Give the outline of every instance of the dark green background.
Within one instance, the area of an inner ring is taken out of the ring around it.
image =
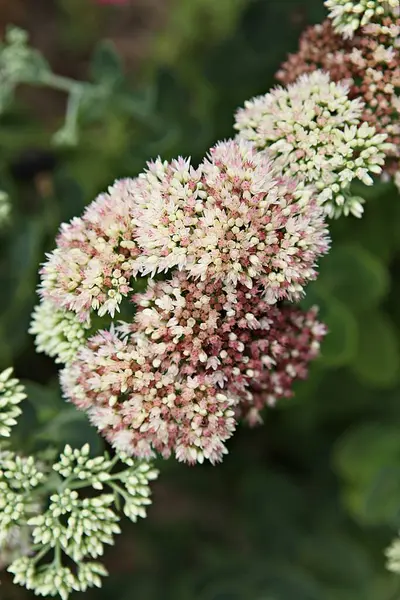
[[[384,551],[400,526],[400,371],[399,367],[400,285],[400,199],[392,185],[379,183],[373,189],[358,190],[369,198],[363,220],[351,218],[332,223],[333,250],[320,264],[320,279],[309,287],[305,305],[318,304],[330,331],[308,381],[296,385],[296,397],[265,413],[265,425],[252,431],[241,426],[229,445],[229,454],[221,466],[188,468],[173,461],[160,462],[161,477],[154,487],[154,500],[148,519],[134,526],[126,522],[114,548],[107,551],[105,561],[111,573],[102,590],[82,594],[92,600],[399,600],[400,581],[384,569]],[[267,91],[274,83],[273,76],[286,54],[296,48],[299,35],[306,24],[320,21],[324,16],[323,0],[178,0],[170,3],[163,26],[154,37],[139,68],[124,72],[109,45],[98,46],[90,66],[87,56],[94,51],[97,38],[107,36],[107,19],[123,8],[96,7],[90,0],[63,0],[52,4],[65,73],[109,82],[112,100],[85,106],[81,116],[81,136],[78,148],[54,150],[50,142],[58,117],[45,118],[30,106],[30,91],[23,90],[0,122],[0,163],[2,182],[13,198],[12,223],[0,235],[0,367],[14,364],[18,375],[27,382],[30,399],[14,443],[28,452],[46,445],[81,444],[89,440],[100,451],[102,443],[80,415],[60,400],[53,361],[35,354],[33,344],[26,332],[35,298],[38,265],[52,246],[59,222],[70,219],[117,177],[137,175],[148,158],[192,155],[196,163],[216,140],[232,136],[233,111],[249,97]],[[31,598],[29,593],[13,587],[7,575],[0,590],[2,600]],[[40,102],[54,101],[52,97],[41,91]]]

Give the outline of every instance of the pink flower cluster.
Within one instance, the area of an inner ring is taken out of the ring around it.
[[[89,340],[72,366],[63,371],[62,380],[63,392],[80,408],[88,411],[91,420],[117,449],[144,458],[151,458],[156,450],[166,459],[174,451],[177,459],[190,463],[207,459],[214,463],[220,460],[226,451],[224,443],[234,432],[237,418],[244,415],[251,424],[261,421],[260,412],[266,404],[274,404],[277,399],[290,396],[293,380],[306,377],[308,362],[316,357],[325,329],[316,319],[315,311],[303,312],[292,306],[271,306],[262,300],[258,291],[241,286],[227,290],[220,284],[190,281],[182,272],[169,281],[151,282],[147,292],[133,296],[138,311],[134,322],[123,324],[113,331],[101,332]]]
[[[131,291],[130,280],[138,273],[137,258],[140,252],[134,238],[132,192],[133,180],[123,180],[114,184],[107,193],[101,195],[89,205],[81,218],[75,218],[68,224],[62,224],[60,233],[57,239],[57,248],[51,253],[41,271],[41,296],[51,301],[58,307],[76,312],[82,322],[88,320],[91,310],[98,310],[100,316],[108,313],[113,316],[124,296]]]
[[[308,27],[301,36],[298,51],[290,55],[277,74],[277,79],[285,85],[295,82],[301,75],[321,69],[329,74],[332,81],[350,84],[350,98],[355,98],[363,101],[363,109],[362,120],[376,128],[377,132],[386,134],[388,142],[394,145],[395,151],[385,166],[389,174],[394,174],[400,170],[400,127],[399,122],[400,48],[399,44],[400,24],[400,16],[397,11],[390,11],[382,17],[375,16],[375,21],[358,28],[351,39],[344,38],[336,33],[330,19],[326,19],[323,23]]]
[[[120,181],[88,207],[83,216],[62,227],[57,246],[42,269],[41,297],[59,309],[75,312],[81,321],[89,322],[91,311],[114,316],[124,297],[129,297],[137,309],[132,322],[119,322],[91,337],[61,374],[64,395],[82,409],[115,448],[146,459],[158,453],[190,463],[220,460],[226,451],[225,443],[234,431],[239,418],[244,417],[251,423],[259,422],[261,408],[291,394],[293,380],[306,376],[308,363],[318,354],[319,343],[325,332],[314,311],[305,312],[281,302],[300,298],[306,283],[316,277],[315,262],[328,248],[328,236],[322,210],[308,188],[288,178],[276,177],[269,160],[244,141],[230,141],[217,144],[197,169],[183,158],[166,164],[157,159],[139,178]],[[134,294],[134,277],[149,277],[146,291]]]
[[[133,276],[167,272],[175,268],[186,272],[188,277],[234,285],[243,284],[251,289],[254,284],[260,285],[265,298],[271,303],[281,299],[295,300],[301,296],[305,284],[316,277],[315,260],[328,250],[328,236],[323,211],[313,196],[313,191],[292,179],[274,176],[271,162],[245,142],[229,141],[216,145],[197,170],[192,167],[189,160],[179,159],[170,164],[159,160],[149,164],[147,171],[134,180],[130,179],[118,182],[88,207],[83,217],[63,226],[57,240],[58,246],[42,269],[41,295],[61,308],[76,312],[82,321],[87,319],[91,309],[114,316],[123,298],[131,291],[130,281]]]
[[[209,156],[196,171],[189,162],[181,159],[170,164],[159,161],[151,165],[137,196],[138,207],[135,222],[138,232],[136,239],[143,253],[139,261],[143,273],[157,273],[176,268],[187,271],[189,277],[235,285],[240,283],[250,288],[256,283],[260,284],[268,300],[273,303],[280,299],[297,299],[303,291],[303,285],[315,277],[315,259],[327,251],[327,236],[323,214],[310,190],[293,179],[274,177],[270,160],[250,147],[249,143],[240,141],[218,143],[210,152]]]

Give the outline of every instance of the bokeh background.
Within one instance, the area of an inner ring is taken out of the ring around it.
[[[148,518],[136,525],[123,522],[123,533],[104,558],[111,574],[103,588],[80,595],[90,600],[399,600],[400,580],[385,570],[384,550],[400,527],[400,300],[400,198],[391,183],[380,183],[362,192],[369,198],[364,219],[347,218],[332,224],[333,250],[320,264],[320,279],[309,287],[305,305],[319,304],[330,332],[308,380],[297,385],[295,397],[266,412],[264,426],[251,430],[242,426],[229,444],[229,455],[219,467],[205,465],[192,468],[164,460]],[[41,50],[56,73],[83,80],[107,80],[114,90],[109,101],[86,107],[80,117],[80,135],[77,147],[53,147],[52,134],[61,126],[65,110],[65,94],[23,85],[11,106],[0,118],[0,174],[2,186],[10,193],[13,205],[11,222],[0,232],[0,368],[13,364],[28,388],[29,400],[16,436],[21,449],[28,452],[51,445],[90,443],[100,451],[102,442],[82,416],[61,400],[54,363],[36,353],[27,329],[34,304],[38,266],[52,246],[59,223],[79,214],[87,203],[119,176],[136,176],[149,158],[191,155],[196,163],[217,140],[232,136],[233,112],[247,99],[274,86],[274,75],[288,52],[296,50],[299,34],[306,25],[324,19],[323,0],[131,0],[112,7],[94,0],[0,0],[0,29],[13,22],[29,31],[32,45]],[[12,585],[10,576],[1,574],[0,600],[27,600],[32,594]]]

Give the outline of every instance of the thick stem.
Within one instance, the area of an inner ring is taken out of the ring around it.
[[[41,74],[37,81],[37,84],[49,87],[58,90],[63,91],[69,94],[79,91],[81,94],[85,88],[93,88],[93,85],[85,82],[80,82],[70,78],[54,74],[54,73],[46,71]]]

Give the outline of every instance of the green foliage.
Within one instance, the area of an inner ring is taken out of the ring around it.
[[[173,0],[172,6],[168,16],[168,21],[166,29],[159,37],[156,49],[156,59],[163,63],[172,64],[179,68],[182,52],[197,50],[204,45],[208,44],[225,37],[230,34],[248,0],[222,0],[218,3],[211,0],[194,0],[189,3],[182,0]]]
[[[400,445],[396,425],[373,423],[367,423],[349,431],[337,445],[335,457],[335,463],[337,470],[345,481],[344,494],[345,500],[355,517],[367,522],[376,523],[386,523],[395,525],[399,517],[400,486],[399,471]]]

